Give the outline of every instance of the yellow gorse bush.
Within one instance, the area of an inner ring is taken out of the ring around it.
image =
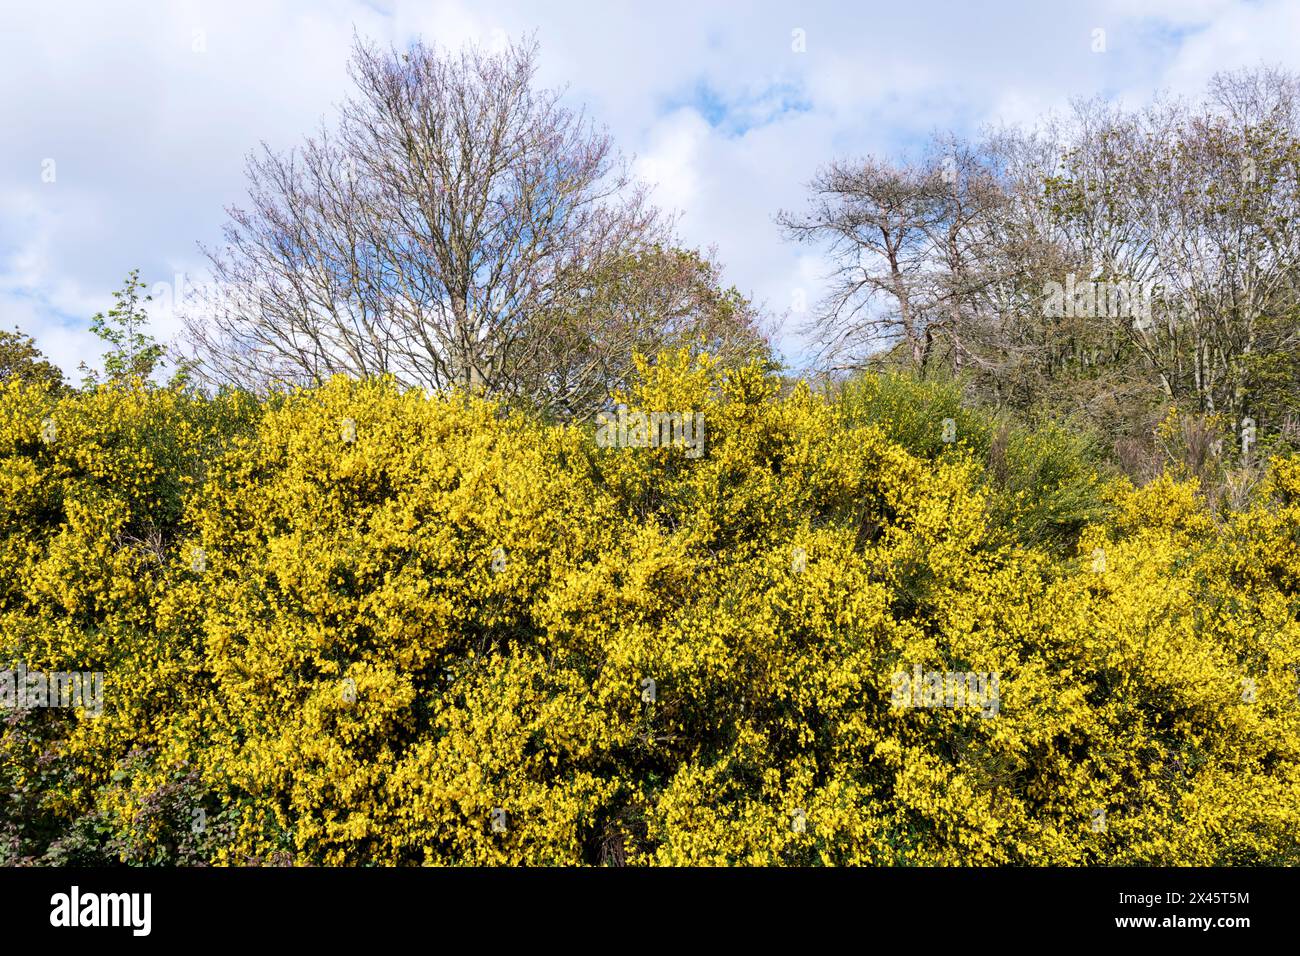
[[[962,440],[916,455],[890,437],[889,422],[860,421],[801,384],[788,391],[760,368],[724,369],[682,352],[642,365],[640,386],[615,399],[634,410],[703,414],[705,454],[691,459],[678,446],[598,448],[590,426],[549,424],[466,395],[439,396],[345,379],[264,402],[121,385],[60,397],[12,382],[0,391],[0,666],[105,672],[103,715],[46,708],[0,712],[0,783],[13,797],[0,815],[9,860],[344,864],[1300,864],[1300,623],[1300,460],[1280,460],[1249,510],[1212,517],[1188,481],[1094,483],[1105,504],[1064,551],[1019,538],[997,520],[1033,504],[1001,500],[977,455]],[[897,706],[896,680],[915,671],[998,676],[993,713],[962,706]]]

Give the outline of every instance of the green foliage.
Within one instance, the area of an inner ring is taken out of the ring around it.
[[[52,363],[37,349],[33,338],[16,329],[12,332],[0,330],[0,382],[8,382],[15,379],[45,386],[56,391],[64,388],[63,375],[60,369]]]
[[[967,456],[976,463],[990,490],[989,504],[991,525],[1005,530],[1020,544],[1052,547],[1062,552],[1072,549],[1084,525],[1102,520],[1107,513],[1106,484],[1114,472],[1095,432],[1080,424],[1047,421],[1036,426],[1015,422],[1009,415],[963,406],[959,382],[917,379],[906,374],[866,375],[843,384],[834,393],[842,419],[849,425],[875,424],[892,440],[924,460],[938,460],[947,455]]]
[[[112,348],[103,357],[105,373],[109,382],[121,382],[137,379],[148,382],[160,366],[165,349],[143,330],[148,326],[148,317],[141,304],[151,301],[151,296],[141,294],[146,285],[139,278],[139,269],[129,272],[122,290],[112,293],[116,305],[106,313],[98,313],[91,319],[91,331]],[[86,386],[98,385],[98,375],[82,363]]]

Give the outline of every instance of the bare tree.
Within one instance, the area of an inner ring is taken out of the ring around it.
[[[605,133],[561,104],[559,92],[534,89],[537,46],[531,41],[492,55],[472,46],[453,56],[417,43],[404,53],[380,49],[357,40],[350,69],[357,93],[343,105],[337,122],[285,155],[264,148],[248,159],[249,203],[230,210],[222,248],[208,251],[215,279],[212,294],[187,317],[188,338],[198,373],[211,380],[267,385],[313,383],[339,372],[357,375],[391,374],[407,385],[436,389],[460,383],[508,395],[528,386],[548,342],[548,322],[557,322],[588,287],[588,277],[665,238],[666,222],[648,203]]]
[[[932,233],[942,220],[941,193],[929,172],[867,158],[859,162],[833,162],[818,173],[810,184],[810,208],[804,215],[783,211],[776,218],[788,237],[800,242],[824,244],[833,264],[831,291],[811,324],[823,341],[823,358],[832,362],[845,358],[852,362],[883,344],[903,343],[915,368],[923,371],[927,357],[925,328]]]
[[[936,346],[946,355],[951,373],[958,374],[971,362],[988,365],[988,352],[981,346],[991,326],[997,326],[998,308],[1016,284],[1020,261],[1009,253],[1012,241],[1008,233],[1010,199],[998,177],[995,159],[987,144],[971,145],[950,136],[934,141],[924,167],[924,180],[934,198],[935,214],[927,217],[922,227],[928,240],[928,314],[925,326],[927,366]]]

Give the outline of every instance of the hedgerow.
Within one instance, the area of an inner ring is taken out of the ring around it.
[[[1300,622],[1300,458],[1278,458],[1249,507],[1224,515],[1205,508],[1193,481],[1162,478],[1140,488],[1102,472],[1084,441],[1064,429],[1012,430],[913,385],[867,380],[856,399],[789,389],[759,367],[725,369],[683,353],[642,364],[639,385],[616,399],[629,410],[703,414],[705,454],[693,459],[676,446],[600,448],[589,425],[550,423],[463,393],[440,395],[344,378],[261,403],[235,393],[209,397],[122,381],[66,395],[10,381],[0,395],[0,667],[104,673],[104,712],[42,707],[0,713],[0,833],[6,862],[394,864],[1300,864]],[[918,696],[899,706],[899,677],[916,673],[985,674],[983,711]]]

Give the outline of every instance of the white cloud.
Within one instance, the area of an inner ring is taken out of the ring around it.
[[[650,148],[633,166],[634,174],[655,189],[659,204],[672,212],[689,210],[697,201],[700,189],[699,151],[701,144],[709,138],[708,124],[693,109],[680,109],[656,123],[649,134]]]

